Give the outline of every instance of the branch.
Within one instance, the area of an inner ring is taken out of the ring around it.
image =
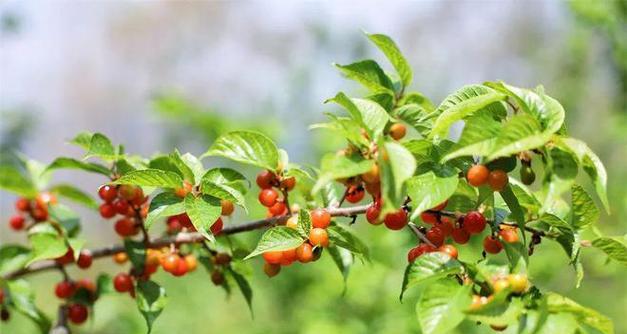
[[[57,323],[55,327],[50,330],[49,334],[70,334],[71,332],[68,326],[67,325],[67,306],[65,305],[60,305],[58,309]]]
[[[272,226],[283,223],[290,217],[287,215],[283,215],[244,223],[232,226],[226,226],[219,235],[230,235]],[[204,242],[205,238],[198,232],[189,233],[185,232],[181,232],[174,236],[164,237],[152,240],[146,246],[150,248],[159,248],[173,244],[184,244]],[[63,267],[52,260],[43,260],[35,263],[28,267],[3,275],[3,279],[14,279],[18,277],[52,269]],[[351,216],[364,213],[370,205],[363,205],[354,207],[342,208],[327,208],[332,217],[351,217]],[[91,250],[92,258],[96,259],[111,256],[117,253],[125,251],[124,245],[119,244]],[[75,264],[73,262],[67,265]]]

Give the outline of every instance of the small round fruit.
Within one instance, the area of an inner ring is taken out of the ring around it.
[[[422,253],[421,250],[419,246],[417,246],[409,250],[407,257],[409,263],[413,263],[417,257],[418,257],[423,254]]]
[[[433,225],[437,223],[438,221],[438,214],[426,211],[420,214],[420,217],[423,222],[427,224]]]
[[[48,207],[48,205],[53,205],[57,203],[57,199],[55,195],[49,192],[41,192],[36,196],[35,200],[36,206],[40,208],[44,208],[44,209]]]
[[[58,283],[55,287],[55,295],[59,298],[64,299],[68,298],[72,296],[76,290],[76,284],[70,281],[63,281]]]
[[[40,222],[42,221],[46,221],[48,218],[48,212],[46,208],[45,208],[36,207],[32,209],[31,214],[32,218],[36,221]]]
[[[477,295],[473,295],[472,298],[472,302],[470,306],[471,311],[472,310],[476,310],[489,303],[491,299],[491,297],[481,296]]]
[[[308,243],[304,243],[296,249],[296,253],[298,261],[302,263],[307,263],[312,261],[313,257],[313,250],[312,246]]]
[[[499,191],[499,192],[505,189],[505,188],[508,183],[508,177],[507,173],[502,170],[495,170],[491,172],[490,173],[488,179],[488,183],[493,191]]]
[[[488,253],[493,254],[498,254],[503,248],[503,246],[500,241],[496,238],[490,235],[485,237],[483,243],[484,250]]]
[[[86,321],[86,320],[88,316],[88,312],[87,307],[81,304],[73,304],[68,307],[68,317],[70,321],[76,324],[80,324]]]
[[[438,227],[433,227],[425,234],[426,238],[437,247],[439,247],[443,244],[445,237],[441,229],[437,228]]]
[[[264,206],[269,208],[276,204],[278,197],[278,193],[273,189],[263,189],[259,194],[258,199],[260,203]]]
[[[471,211],[466,214],[463,220],[463,228],[470,234],[474,234],[481,233],[485,229],[486,223],[485,217],[480,212],[476,211]]]
[[[24,227],[25,223],[25,219],[22,215],[18,214],[11,216],[10,221],[9,219],[9,224],[12,229],[17,231],[22,229]]]
[[[447,237],[451,234],[454,227],[449,218],[447,217],[442,217],[440,221],[433,225],[438,228],[442,231],[444,236]]]
[[[395,140],[399,140],[406,136],[406,128],[404,124],[399,123],[395,123],[390,127],[389,132],[390,136]]]
[[[265,261],[270,264],[280,264],[283,256],[283,252],[281,251],[267,251],[269,252],[264,252],[262,255]]]
[[[221,218],[218,218],[214,224],[212,226],[211,224],[210,231],[211,231],[213,235],[218,235],[222,232],[224,224]]]
[[[281,268],[281,266],[277,264],[275,264],[265,263],[263,269],[265,274],[270,278],[275,276],[280,272]]]
[[[509,229],[504,229],[499,231],[499,235],[502,240],[508,243],[515,243],[519,241],[519,236],[516,229],[511,229],[507,228]]]
[[[330,224],[331,220],[331,216],[330,213],[325,209],[319,208],[318,209],[314,209],[310,214],[312,225],[313,227],[318,228],[327,228]]]
[[[520,175],[522,183],[526,185],[531,185],[535,181],[536,177],[535,173],[532,168],[532,167],[527,165],[523,165],[520,170]]]
[[[85,269],[90,267],[93,261],[93,259],[91,251],[87,250],[82,250],[79,254],[78,261],[77,259],[77,264],[79,268]]]
[[[497,279],[497,280],[493,282],[492,287],[494,292],[497,293],[507,289],[510,287],[510,283],[505,279]]]
[[[198,262],[195,256],[190,254],[189,254],[184,257],[184,261],[186,262],[187,270],[188,272],[192,272],[196,270],[198,265]]]
[[[370,194],[373,196],[380,196],[381,186],[380,182],[375,182],[377,183],[366,183],[365,186],[365,190]]]
[[[373,225],[379,225],[384,222],[383,221],[379,219],[380,213],[380,208],[379,209],[375,204],[370,205],[366,211],[365,215],[368,222]]]
[[[83,289],[87,291],[92,295],[96,294],[97,288],[97,287],[94,281],[89,279],[81,279],[76,282],[76,290]]]
[[[326,230],[321,228],[312,228],[309,235],[309,240],[312,245],[317,246],[323,247],[327,247],[329,243],[328,234]]]
[[[26,212],[30,211],[31,206],[29,200],[25,198],[18,198],[16,202],[15,201],[15,206],[17,210],[22,212]]]
[[[461,228],[454,228],[452,232],[451,231],[451,236],[454,241],[455,242],[459,244],[465,244],[469,241],[470,237],[470,235],[465,229]]]
[[[230,255],[226,253],[217,253],[215,257],[215,264],[220,265],[226,265],[231,262],[232,259]]]
[[[170,253],[164,257],[162,263],[161,263],[164,270],[171,273],[177,269],[180,258],[177,254],[174,254]]]
[[[372,184],[374,183],[378,183],[380,178],[380,173],[379,168],[377,164],[374,164],[368,172],[362,174],[361,177],[364,182]]]
[[[113,285],[116,291],[122,293],[130,291],[133,287],[133,280],[131,276],[129,274],[125,273],[119,273],[114,277],[113,281]]]
[[[260,189],[270,189],[276,182],[276,176],[273,172],[266,170],[264,170],[257,175],[256,182]]]
[[[355,186],[353,185],[348,188],[346,196],[346,200],[351,203],[357,203],[361,201],[364,198],[365,194],[363,187],[359,186]]]
[[[123,199],[116,199],[112,204],[116,213],[120,215],[128,215],[130,209],[131,209],[128,201]]]
[[[184,198],[185,197],[193,190],[193,186],[190,182],[186,181],[184,181],[182,186],[175,189],[174,191],[176,196],[180,198]]]
[[[281,265],[289,265],[298,259],[296,248],[292,248],[294,249],[285,250],[283,251]]]
[[[121,185],[118,189],[118,196],[126,200],[131,201],[135,199],[136,195],[136,186],[130,185]]]
[[[68,249],[64,255],[60,257],[56,258],[56,262],[59,264],[63,265],[68,264],[74,262],[74,253],[72,249],[70,248],[68,248]]]
[[[221,200],[221,215],[226,216],[230,216],[234,211],[234,203],[228,200]]]
[[[171,272],[171,274],[177,277],[183,276],[189,272],[189,268],[187,263],[183,258],[179,257],[178,257],[176,266]]]
[[[439,247],[438,250],[440,252],[448,254],[451,258],[457,259],[458,257],[458,250],[452,245],[447,244]]]
[[[287,191],[291,191],[295,186],[296,185],[296,181],[295,177],[291,176],[293,177],[288,177],[283,179],[280,183],[280,187],[287,190]]]
[[[113,257],[114,262],[118,263],[119,264],[123,264],[128,261],[128,257],[126,253],[124,252],[117,252]]]
[[[160,250],[154,249],[147,249],[146,257],[146,261],[145,261],[147,266],[152,266],[159,265],[160,263],[160,259],[162,255]]]
[[[507,157],[502,157],[492,161],[487,164],[488,169],[493,170],[502,170],[508,173],[512,171],[516,168],[518,160],[516,156],[511,156]]]
[[[296,215],[292,215],[286,222],[286,226],[293,229],[297,229],[298,227],[298,216]]]
[[[218,286],[223,284],[224,282],[224,276],[221,272],[216,270],[211,273],[211,281],[212,281],[214,285]]]
[[[513,292],[516,293],[521,293],[527,290],[528,286],[528,279],[526,275],[522,274],[512,274],[508,276],[508,281]]]
[[[287,214],[287,207],[285,203],[281,200],[277,200],[275,204],[268,208],[269,212],[274,216],[277,216]]]
[[[479,187],[483,185],[488,181],[489,173],[490,173],[487,167],[483,165],[473,165],[467,172],[466,177],[469,184],[476,187]]]
[[[99,206],[99,210],[100,214],[103,218],[108,219],[114,217],[116,214],[116,210],[114,206],[110,203],[104,203]]]
[[[407,214],[404,209],[399,209],[398,211],[391,213],[387,214],[384,219],[384,223],[386,227],[392,230],[399,230],[406,226],[408,222],[407,218]]]
[[[139,232],[138,228],[136,225],[134,220],[129,218],[122,218],[115,222],[114,228],[117,234],[123,237],[127,237],[135,235]]]
[[[117,198],[118,194],[117,187],[108,185],[104,185],[100,187],[98,191],[99,197],[107,203],[111,203],[112,202]]]

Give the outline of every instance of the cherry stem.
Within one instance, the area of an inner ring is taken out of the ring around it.
[[[435,245],[429,240],[426,237],[419,229],[418,226],[413,223],[409,222],[411,223],[408,223],[408,226],[417,237],[423,242],[431,246],[435,247]]]

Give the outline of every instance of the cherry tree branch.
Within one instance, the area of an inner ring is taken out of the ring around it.
[[[259,229],[274,226],[278,224],[282,224],[290,217],[287,215],[274,217],[253,221],[231,226],[226,226],[219,235],[230,235]],[[175,244],[184,244],[204,242],[205,238],[198,232],[182,232],[172,236],[164,237],[151,240],[147,243],[147,247],[152,248],[159,248]],[[27,275],[52,269],[56,269],[64,267],[53,260],[45,260],[34,263],[28,267],[11,272],[3,276],[4,279],[13,279]],[[332,217],[350,217],[356,215],[365,213],[369,205],[341,208],[327,208]],[[118,244],[90,250],[94,259],[112,256],[117,253],[126,251],[123,244]],[[73,262],[66,265],[73,265]]]

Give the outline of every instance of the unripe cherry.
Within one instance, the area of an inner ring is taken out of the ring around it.
[[[280,264],[283,256],[283,252],[281,251],[267,251],[262,254],[263,257],[266,262],[270,264]]]
[[[330,224],[331,220],[331,216],[330,213],[325,209],[319,208],[318,209],[314,209],[310,214],[312,225],[313,227],[318,228],[327,228]]]
[[[183,185],[180,187],[175,189],[174,191],[176,196],[182,198],[186,197],[193,189],[193,185],[188,181],[187,180],[183,181]]]
[[[329,243],[328,234],[326,230],[321,228],[312,228],[309,235],[309,240],[312,245],[317,246],[323,247],[327,247]]]
[[[178,257],[177,261],[177,265],[171,272],[171,274],[177,277],[183,276],[189,272],[189,268],[187,263],[183,258],[179,257]]]
[[[230,216],[234,211],[234,205],[232,201],[226,200],[222,199],[224,200],[221,200],[221,215],[226,216]]]
[[[473,165],[467,172],[466,177],[469,184],[476,187],[479,187],[487,183],[489,174],[490,173],[487,167],[483,165]]]
[[[399,140],[406,136],[406,128],[404,124],[399,123],[395,123],[390,127],[389,132],[390,136],[395,140]]]
[[[225,279],[224,278],[224,274],[223,276],[222,272],[216,270],[211,273],[211,281],[212,281],[214,285],[218,286],[223,284]]]
[[[387,214],[384,219],[384,223],[386,227],[392,230],[399,230],[406,226],[408,222],[407,213],[402,208],[397,211],[392,213]]]
[[[298,260],[302,263],[307,263],[312,261],[313,259],[313,249],[312,247],[308,242],[304,243],[296,249],[296,253]]]
[[[521,293],[527,290],[529,283],[527,276],[523,274],[512,274],[507,277],[507,278],[511,288],[514,293]]]
[[[457,259],[458,257],[458,250],[452,245],[447,244],[439,247],[438,250],[440,252],[448,254],[451,258]]]
[[[380,178],[380,173],[379,168],[377,164],[374,164],[368,172],[362,174],[361,177],[364,182],[372,184],[373,183],[378,183]]]
[[[162,263],[161,263],[164,270],[171,273],[177,269],[180,258],[177,254],[176,254],[171,253],[166,255],[163,259]]]
[[[298,227],[298,216],[296,215],[292,215],[286,222],[286,227],[292,228],[293,229],[297,229]]]
[[[186,262],[187,270],[188,272],[192,272],[196,270],[198,263],[196,257],[193,255],[189,254],[184,257],[184,261]]]
[[[495,170],[491,172],[490,173],[488,177],[488,183],[493,191],[503,191],[506,186],[508,183],[508,177],[507,173],[502,170]]]
[[[508,243],[515,243],[519,241],[519,236],[516,229],[514,228],[506,228],[508,229],[503,229],[499,231],[499,235],[502,240]]]
[[[463,227],[468,233],[473,234],[481,233],[484,229],[486,225],[486,221],[484,215],[477,211],[471,211],[466,214],[463,220]]]
[[[231,262],[232,258],[229,254],[225,253],[217,253],[214,259],[216,265],[226,265]]]
[[[117,252],[113,257],[114,262],[115,262],[118,264],[123,264],[128,261],[128,255],[124,252]]]

